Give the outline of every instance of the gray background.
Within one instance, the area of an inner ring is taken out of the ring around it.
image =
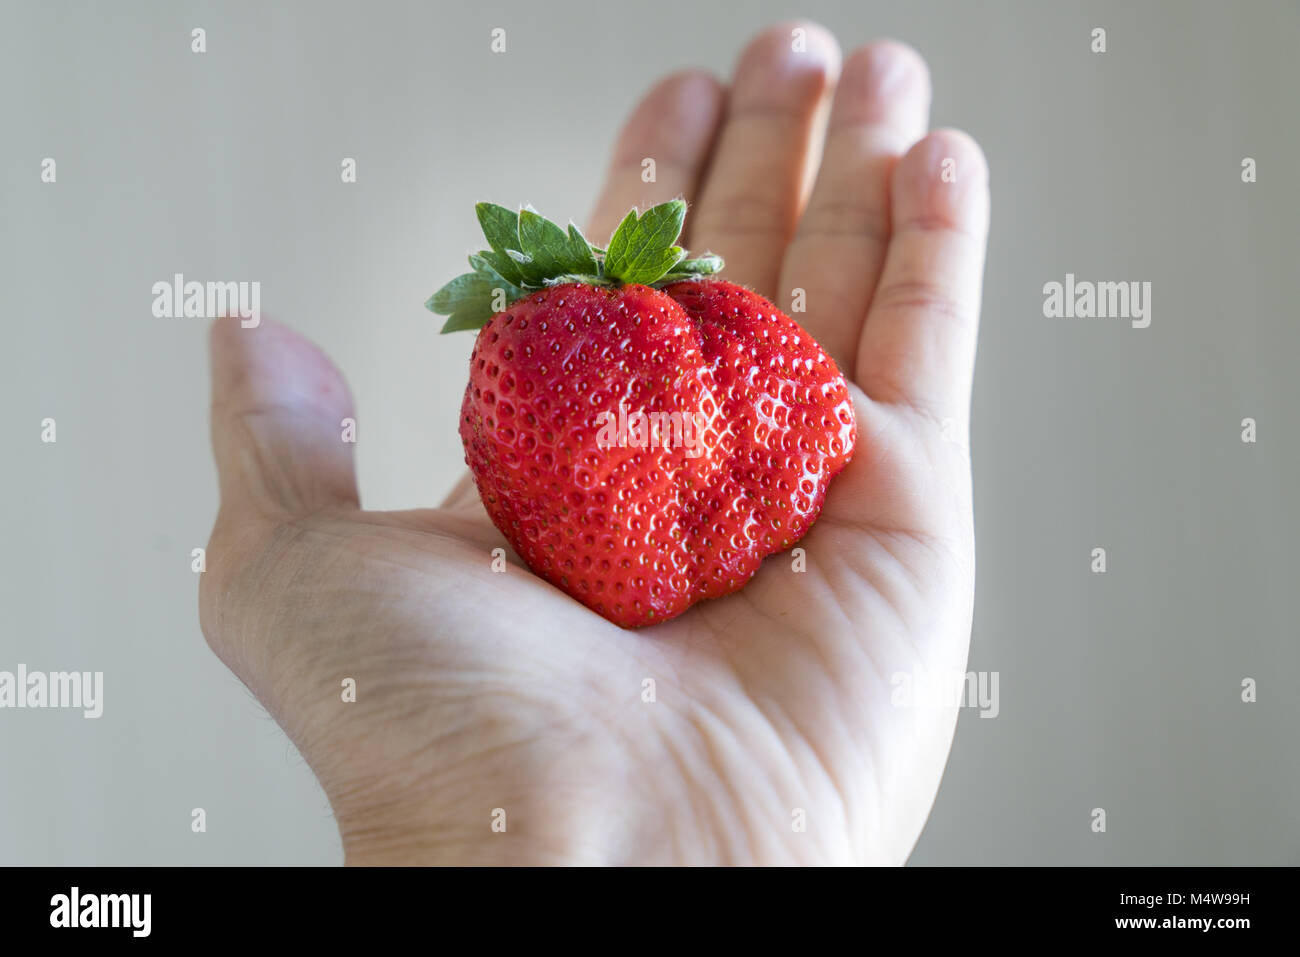
[[[913,863],[1299,864],[1295,606],[1300,328],[1295,304],[1300,13],[1294,3],[993,4],[989,3],[660,3],[653,4],[211,3],[4,3],[0,36],[2,247],[7,316],[1,380],[4,502],[0,517],[0,668],[104,670],[105,715],[97,722],[63,711],[0,711],[0,863],[339,863],[340,847],[324,796],[286,738],[201,640],[189,550],[206,542],[217,499],[208,443],[205,320],[152,318],[150,285],[172,277],[260,280],[263,311],[308,332],[343,368],[358,400],[360,488],[369,508],[435,504],[462,466],[455,424],[471,337],[442,338],[422,303],[475,241],[472,201],[526,202],[559,219],[587,211],[618,125],[641,89],[666,70],[694,64],[725,72],[754,28],[797,13],[821,20],[849,47],[884,34],[915,44],[934,72],[934,124],[963,126],[983,144],[992,170],[993,216],[973,423],[980,578],[970,668],[1001,672],[1001,714],[992,721],[964,712],[938,801]],[[1153,325],[1138,331],[1119,321],[1044,319],[1042,285],[1070,272],[1082,279],[1152,281]],[[489,53],[489,30],[507,28],[508,54]],[[360,182],[340,184],[339,161],[356,157]],[[1092,547],[1108,548],[1108,574],[1089,572]],[[1239,702],[1244,676],[1259,679],[1259,703]],[[1109,53],[1089,52],[1092,27],[1107,28]],[[1244,416],[1259,420],[1259,444],[1239,441]],[[1091,808],[1108,810],[1108,834],[1089,831]],[[58,444],[38,441],[45,416],[58,419]],[[1240,182],[1242,157],[1258,160],[1259,183]],[[192,807],[207,809],[208,833],[190,833]],[[58,160],[57,185],[38,180],[45,156]],[[191,54],[189,33],[205,27],[209,52]]]

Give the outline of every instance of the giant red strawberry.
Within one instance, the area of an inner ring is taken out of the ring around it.
[[[604,249],[590,245],[573,225],[566,231],[527,208],[518,213],[487,203],[476,209],[491,248],[469,258],[474,271],[455,278],[429,300],[429,309],[449,317],[443,332],[478,327],[460,426],[467,462],[490,518],[533,571],[606,618],[628,628],[678,616],[697,601],[734,592],[750,579],[765,556],[791,547],[817,519],[830,481],[853,454],[856,435],[851,396],[836,365],[796,323],[756,292],[712,277],[723,263],[714,255],[689,260],[675,242],[681,231],[686,204],[676,201],[628,215]]]

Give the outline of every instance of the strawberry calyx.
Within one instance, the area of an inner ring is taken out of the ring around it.
[[[565,230],[527,206],[516,212],[492,203],[477,203],[477,216],[490,248],[469,256],[471,272],[461,274],[437,291],[424,305],[435,314],[448,316],[441,333],[481,328],[492,317],[520,299],[539,290],[569,282],[601,286],[637,284],[659,288],[674,282],[705,277],[721,271],[723,259],[710,253],[688,260],[686,251],[675,243],[680,235],[686,211],[686,203],[679,199],[654,206],[642,213],[632,208],[604,247],[591,245],[572,222]]]

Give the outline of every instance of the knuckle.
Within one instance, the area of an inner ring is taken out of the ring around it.
[[[199,581],[199,622],[201,631],[210,649],[226,664],[235,669],[233,636],[239,632],[241,616],[252,600],[250,570],[257,566],[276,530],[261,524],[238,524],[227,515],[219,515],[206,547],[206,567]]]
[[[888,242],[890,231],[890,220],[888,211],[884,206],[865,197],[850,198],[841,195],[817,200],[807,208],[799,228],[801,234],[863,237],[876,244],[883,245]]]
[[[760,190],[746,192],[730,191],[703,199],[695,228],[696,235],[711,237],[729,235],[788,236],[792,229],[793,212],[787,200],[770,192]]]
[[[877,294],[873,309],[883,311],[908,311],[949,320],[956,324],[965,324],[973,320],[976,310],[974,305],[944,283],[928,279],[915,279],[891,283],[883,287]]]

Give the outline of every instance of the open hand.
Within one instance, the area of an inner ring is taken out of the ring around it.
[[[858,433],[856,457],[832,483],[819,521],[802,541],[807,570],[794,571],[790,555],[772,555],[746,588],[651,628],[625,632],[515,564],[494,574],[490,552],[505,545],[466,479],[440,508],[384,513],[360,509],[350,446],[339,440],[339,421],[353,414],[347,386],[319,350],[283,326],[220,321],[213,330],[213,436],[222,496],[200,594],[202,628],[211,646],[277,719],[317,774],[334,808],[349,863],[903,863],[932,806],[952,738],[956,709],[895,706],[893,675],[963,672],[971,625],[974,561],[967,424],[988,216],[987,170],[977,145],[960,132],[927,133],[930,81],[917,53],[891,42],[855,50],[842,65],[832,36],[806,22],[771,28],[747,46],[728,89],[703,72],[674,75],[653,87],[626,124],[587,235],[606,238],[629,208],[683,196],[693,205],[682,245],[724,255],[727,279],[751,286],[787,311],[819,341],[854,385]],[[657,182],[641,182],[645,157],[656,159]],[[344,678],[356,679],[356,702],[340,700]],[[807,312],[790,312],[794,289],[802,289]]]

